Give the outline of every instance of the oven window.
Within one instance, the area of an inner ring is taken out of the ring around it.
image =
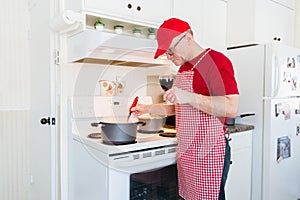
[[[175,164],[166,167],[145,172],[133,174],[130,177],[130,200],[175,200],[179,199],[178,191],[177,176],[177,168]]]

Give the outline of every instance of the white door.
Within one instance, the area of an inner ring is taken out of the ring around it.
[[[30,140],[31,144],[30,179],[31,184],[30,197],[31,200],[52,200],[57,199],[56,194],[56,169],[56,134],[54,122],[55,110],[55,101],[53,100],[55,91],[54,82],[55,84],[55,69],[53,62],[51,49],[53,48],[51,45],[51,32],[49,28],[50,8],[51,8],[50,1],[39,1],[31,5],[30,12],[30,43],[31,77],[31,135]]]
[[[265,100],[264,104],[265,108],[263,140],[264,140],[263,147],[263,185],[262,192],[263,194],[262,199],[267,200],[291,200],[298,199],[300,195],[299,187],[300,189],[300,170],[299,172],[300,155],[299,151],[300,147],[300,136],[299,132],[300,126],[300,100],[296,98],[294,99],[281,99]]]

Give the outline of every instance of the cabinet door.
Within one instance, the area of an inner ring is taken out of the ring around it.
[[[231,140],[229,143],[231,147],[231,157],[232,165],[231,163],[225,188],[226,194],[226,199],[235,200],[250,200],[251,194],[251,185],[252,151],[252,131],[245,131],[231,134]]]
[[[270,6],[272,9],[273,14],[276,25],[274,27],[274,33],[278,35],[279,38],[280,36],[280,41],[281,41],[286,44],[291,45],[293,46],[294,42],[294,34],[295,28],[294,24],[295,18],[295,11],[291,9],[285,7],[278,4],[274,3],[272,7]]]
[[[203,3],[203,7],[202,28],[203,30],[202,43],[204,46],[211,47],[218,50],[225,51],[226,49],[226,35],[227,13],[227,4],[225,1],[219,0],[204,0]]]
[[[236,151],[233,150],[231,155],[232,159],[232,163],[230,166],[230,168],[226,185],[226,199],[235,200],[250,200],[251,194],[251,148],[250,150],[246,148],[245,149],[241,149]]]
[[[266,43],[275,41],[285,43],[283,44],[293,45],[294,41],[294,31],[295,11],[271,0],[261,1],[259,4],[261,8],[257,10],[256,27],[256,36],[257,40],[261,43]]]
[[[85,10],[89,11],[110,17],[116,18],[122,20],[124,19],[136,22],[153,24],[156,25],[160,25],[163,20],[170,16],[171,12],[171,8],[172,0],[163,0],[165,1],[155,0],[150,1],[144,0],[112,0],[108,1],[102,0],[85,0]]]
[[[195,40],[203,47],[210,47],[219,50],[225,49],[226,31],[226,2],[221,0],[188,0],[184,1],[180,0],[174,0],[173,9],[173,16],[180,18],[189,22],[194,33]]]
[[[295,26],[295,47],[300,48],[300,26],[298,25],[299,26]],[[295,24],[300,24],[300,1],[297,1],[295,7],[296,5],[295,10]]]
[[[184,0],[186,1],[178,0],[174,0],[173,3],[173,11],[172,15],[183,20],[187,21],[190,25],[194,33],[194,37],[197,42],[201,43],[202,41],[202,34],[204,30],[202,24],[202,18],[203,14],[202,9],[203,1],[201,0]]]
[[[104,0],[85,0],[84,3],[84,10],[86,10],[97,13],[103,14],[109,16],[115,16],[119,17],[126,16],[124,17],[132,16],[134,11],[133,6],[131,1],[117,0],[112,0],[108,1]]]
[[[150,0],[152,1],[146,0],[136,0],[134,1],[135,11],[135,20],[142,22],[148,22],[154,24],[160,25],[164,20],[168,19],[171,14],[172,2],[172,0]]]
[[[289,8],[294,9],[295,9],[295,4],[296,4],[295,0],[270,0],[273,1]]]
[[[227,12],[228,16],[227,37],[227,47],[235,46],[251,44],[260,44],[273,42],[278,40],[283,43],[290,45],[293,45],[294,41],[295,17],[295,11],[292,9],[284,5],[273,0],[247,0],[243,1],[237,0],[232,0],[228,2],[228,8]]]

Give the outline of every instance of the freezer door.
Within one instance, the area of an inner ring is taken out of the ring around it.
[[[263,141],[263,186],[262,190],[263,196],[262,200],[294,200],[300,198],[300,169],[300,136],[299,132],[300,124],[300,101],[298,98],[290,99],[282,99],[264,100],[264,118]]]
[[[265,90],[264,97],[283,97],[296,96],[300,96],[300,50],[292,47],[281,44],[265,44],[266,49],[265,56]]]
[[[253,46],[242,48],[232,49],[228,51],[228,55],[233,65],[235,76],[240,94],[239,99],[239,114],[246,113],[255,112],[262,107],[262,100],[264,93],[264,67],[265,49],[264,45],[256,45],[258,46]]]

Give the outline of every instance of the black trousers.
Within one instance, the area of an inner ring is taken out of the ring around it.
[[[221,184],[219,196],[219,200],[225,200],[225,185],[227,178],[230,166],[231,154],[231,149],[228,142],[228,140],[226,137],[225,141],[226,140],[225,157],[224,162],[224,166],[222,174]]]

